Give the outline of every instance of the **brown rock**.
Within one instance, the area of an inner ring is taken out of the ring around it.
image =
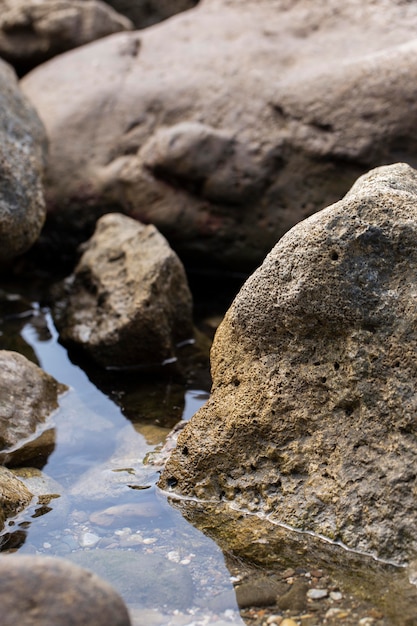
[[[116,32],[133,29],[130,21],[99,0],[0,0],[0,56],[14,66],[20,75],[58,54]]]
[[[50,439],[51,432],[47,427],[47,419],[58,406],[58,395],[67,389],[65,385],[60,384],[53,378],[23,356],[17,353],[4,350],[0,350],[0,439],[1,461],[13,464],[13,458],[22,456],[26,462],[35,460],[39,453],[39,447],[46,448],[50,451],[53,444]],[[33,442],[39,438],[39,444]]]
[[[63,342],[84,348],[98,364],[108,367],[143,366],[160,365],[167,360],[175,359],[176,344],[192,337],[192,300],[183,266],[166,241],[151,224],[147,226],[120,214],[109,214],[99,220],[94,235],[85,247],[83,255],[74,273],[64,284],[64,292],[56,309],[56,322]]]
[[[6,518],[14,515],[20,511],[29,504],[32,499],[33,495],[21,481],[15,477],[13,473],[4,467],[0,466],[0,529],[2,529]]]
[[[416,515],[416,417],[417,340],[415,299],[417,268],[417,172],[403,163],[376,169],[358,180],[345,198],[294,227],[275,247],[239,293],[218,330],[211,353],[213,382],[213,396],[178,436],[177,447],[167,464],[160,485],[188,496],[233,501],[235,506],[266,514],[273,520],[338,541],[353,549],[402,562],[417,554],[414,532]]]
[[[2,609],[2,625],[7,626],[69,626],[75,624],[82,624],[86,626],[101,626],[105,623],[114,626],[131,626],[127,609],[120,597],[109,584],[91,572],[62,559],[35,556],[3,555],[0,561],[0,593]]]
[[[341,197],[358,176],[374,166],[399,160],[416,163],[417,129],[417,100],[415,96],[417,4],[392,0],[331,0],[324,3],[278,0],[247,1],[206,0],[195,8],[139,33],[122,33],[62,56],[29,74],[21,84],[43,118],[52,144],[47,183],[51,231],[62,229],[61,241],[68,245],[103,212],[120,210],[146,223],[154,223],[184,260],[207,267],[208,263],[241,270],[256,267],[279,238],[295,223]]]

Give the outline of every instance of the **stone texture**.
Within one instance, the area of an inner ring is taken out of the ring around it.
[[[176,343],[192,338],[192,300],[183,266],[164,238],[153,225],[146,226],[121,214],[108,214],[98,221],[95,233],[87,245],[73,275],[68,278],[63,286],[63,292],[55,310],[55,319],[63,342],[81,347],[97,362],[105,367],[144,366],[160,365],[168,359],[175,359]]]
[[[87,626],[101,626],[105,623],[115,626],[130,626],[131,622],[125,605],[119,596],[110,585],[91,572],[87,571],[72,563],[60,559],[48,557],[11,555],[2,555],[0,562],[0,593],[2,608],[2,625],[7,626],[69,626],[80,624]]]
[[[46,148],[45,131],[34,109],[20,91],[14,72],[7,64],[0,60],[0,262],[10,261],[27,250],[37,238],[43,225],[46,213],[42,184],[42,177],[44,170],[44,156]]]
[[[416,364],[417,172],[404,163],[375,169],[358,180],[343,200],[305,220],[284,236],[242,288],[218,330],[211,353],[213,382],[212,397],[178,436],[177,447],[167,464],[159,485],[183,495],[206,499],[224,500],[300,530],[317,533],[354,549],[402,562],[415,558],[417,547],[414,530],[417,513],[416,496]]]
[[[20,511],[31,502],[33,495],[23,483],[19,479],[15,477],[13,473],[4,467],[0,466],[0,529],[2,529],[6,518],[14,515]]]
[[[415,29],[417,4],[392,0],[330,0],[325,2],[270,0],[227,1],[206,0],[193,9],[139,33],[121,33],[61,56],[26,76],[21,85],[38,110],[49,132],[51,151],[47,183],[51,232],[62,230],[61,244],[68,244],[104,211],[120,210],[144,222],[155,224],[185,262],[241,269],[254,269],[282,234],[300,220],[342,197],[360,174],[375,166],[401,160],[416,164],[417,126],[416,70],[417,64]]]
[[[58,54],[116,32],[133,29],[133,25],[127,18],[121,15],[99,0],[0,0],[0,56],[14,66],[20,75]]]
[[[177,13],[190,9],[198,3],[198,0],[104,0],[117,11],[126,16],[134,23],[137,28],[143,28],[165,19]]]
[[[15,352],[0,350],[0,453],[1,461],[13,464],[13,458],[23,456],[25,461],[34,460],[40,453],[39,447],[46,446],[53,449],[53,445],[50,441],[51,430],[45,428],[45,421],[58,406],[58,394],[66,390],[66,386],[59,383],[53,378],[23,356]],[[36,445],[33,440],[42,440]],[[27,450],[32,450],[30,455]]]

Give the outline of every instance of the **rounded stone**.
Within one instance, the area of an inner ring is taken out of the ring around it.
[[[1,621],[3,626],[69,626],[80,624],[86,626],[102,626],[104,617],[106,623],[116,626],[131,626],[127,609],[122,600],[109,584],[98,578],[95,574],[65,560],[49,557],[10,555],[4,555],[0,560],[0,598],[2,609],[2,617]]]

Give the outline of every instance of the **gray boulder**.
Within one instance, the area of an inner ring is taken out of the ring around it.
[[[58,54],[116,32],[133,29],[133,25],[127,18],[121,15],[99,0],[0,0],[0,56],[14,66],[20,75]]]
[[[0,349],[0,461],[9,465],[15,465],[24,462],[33,462],[45,457],[54,447],[53,429],[49,428],[47,419],[58,408],[58,395],[66,390],[66,386],[59,383],[52,377],[44,372],[36,365],[17,353]]]
[[[252,270],[291,226],[344,195],[357,177],[372,167],[400,160],[416,164],[417,128],[417,101],[414,88],[417,65],[415,30],[417,3],[388,0],[325,2],[270,0],[205,0],[192,10],[139,33],[120,33],[57,58],[26,76],[21,85],[38,110],[48,130],[51,146],[47,183],[51,231],[62,229],[61,241],[67,243],[105,211],[120,210],[146,223],[154,223],[185,262]]]
[[[34,109],[20,91],[13,70],[0,59],[0,263],[10,261],[27,250],[38,237],[44,222],[46,212],[43,193],[42,180],[46,147],[45,131]]]
[[[55,311],[55,320],[63,342],[83,348],[97,362],[106,367],[145,366],[161,365],[168,360],[175,359],[177,344],[193,337],[192,316],[192,300],[183,266],[164,238],[153,225],[146,226],[122,214],[109,214],[99,219],[94,235],[85,246],[83,254],[73,274],[64,282]]]
[[[130,626],[131,622],[125,605],[120,597],[109,584],[94,574],[70,562],[55,558],[34,556],[2,555],[0,562],[0,596],[2,607],[2,625],[7,626],[69,626],[80,624],[87,626],[102,626],[107,623],[116,626]]]
[[[375,169],[358,180],[343,200],[303,221],[284,236],[242,288],[218,330],[211,353],[213,382],[212,397],[178,436],[177,447],[167,464],[159,485],[183,495],[205,499],[225,500],[240,508],[267,515],[268,519],[345,544],[350,548],[402,563],[417,556],[415,525],[417,517],[415,460],[417,452],[416,392],[417,364],[416,292],[417,288],[417,172],[404,163]]]
[[[135,24],[136,28],[144,28],[167,18],[175,14],[191,8],[197,4],[199,0],[104,0],[118,12],[128,17]]]

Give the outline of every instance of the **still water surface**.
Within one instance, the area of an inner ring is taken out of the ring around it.
[[[178,419],[188,420],[208,397],[207,389],[188,389],[169,379],[150,378],[115,376],[114,387],[108,380],[101,391],[83,370],[71,361],[65,348],[60,345],[49,310],[34,303],[24,304],[16,294],[3,292],[3,300],[12,313],[2,317],[2,348],[18,348],[69,389],[60,399],[60,407],[53,416],[54,449],[41,469],[20,473],[34,494],[53,496],[37,502],[9,523],[2,533],[3,550],[24,553],[56,555],[74,560],[110,580],[127,602],[134,624],[243,624],[236,605],[231,578],[221,551],[214,542],[188,523],[167,501],[155,486],[158,476],[157,467],[144,463],[164,442],[168,433]],[[211,608],[213,598],[223,598],[215,609]],[[20,336],[12,339],[13,332]]]

